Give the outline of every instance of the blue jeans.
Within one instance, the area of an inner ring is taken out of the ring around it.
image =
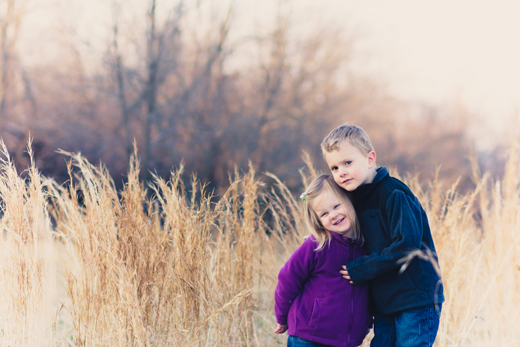
[[[287,343],[287,347],[331,347],[328,345],[322,344],[310,341],[294,336],[289,336]]]
[[[407,310],[388,315],[374,315],[374,337],[371,342],[370,347],[415,347],[432,346],[435,340],[438,330],[442,304]]]

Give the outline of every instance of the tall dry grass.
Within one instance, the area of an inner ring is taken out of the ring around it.
[[[24,173],[25,178],[20,177],[11,162],[6,146],[1,142],[1,151],[4,157],[0,161],[0,198],[1,214],[0,227],[2,231],[0,243],[0,340],[3,346],[32,346],[52,344],[54,333],[55,317],[58,311],[57,272],[58,266],[53,239],[53,232],[48,211],[47,198],[48,183],[40,177],[33,163]]]
[[[306,235],[299,209],[299,202],[281,181],[271,174],[267,179],[274,182],[270,190],[266,189],[252,168],[245,174],[233,173],[230,177],[230,189],[221,197],[213,197],[195,177],[188,187],[181,181],[182,167],[172,172],[168,180],[157,177],[148,186],[139,181],[139,164],[134,155],[124,189],[118,193],[107,169],[88,163],[82,156],[69,153],[71,178],[69,184],[61,186],[41,176],[34,164],[19,176],[3,147],[4,160],[0,164],[1,236],[0,243],[0,341],[3,346],[266,346],[285,345],[286,336],[274,336],[273,293],[279,269]],[[475,174],[476,189],[466,195],[457,194],[456,185],[443,189],[440,177],[424,190],[416,179],[406,180],[427,211],[439,255],[446,297],[436,346],[516,346],[520,333],[514,323],[520,319],[520,203],[516,147],[512,146],[506,173],[500,181]]]

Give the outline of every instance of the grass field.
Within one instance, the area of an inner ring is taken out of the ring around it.
[[[92,165],[80,156],[71,155],[71,183],[66,186],[58,186],[54,181],[42,177],[34,165],[20,176],[10,162],[4,146],[5,161],[0,166],[0,194],[2,206],[0,252],[0,346],[285,346],[286,336],[274,336],[273,294],[279,269],[305,237],[298,202],[280,181],[269,191],[251,168],[247,174],[230,174],[231,185],[226,194],[215,201],[196,179],[187,188],[180,179],[182,168],[173,172],[168,181],[158,178],[146,187],[140,180],[137,160],[132,161],[126,186],[119,193],[107,171]],[[520,320],[520,204],[517,153],[512,145],[504,177],[495,182],[485,175],[475,174],[476,189],[464,195],[457,194],[456,186],[444,188],[437,179],[423,190],[416,179],[405,179],[427,211],[440,260],[446,297],[436,346],[517,346],[520,336],[516,323]]]

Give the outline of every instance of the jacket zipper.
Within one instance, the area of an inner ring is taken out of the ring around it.
[[[349,326],[347,338],[348,344],[349,347],[351,344],[351,336],[353,324],[354,314],[354,302],[353,298],[354,294],[354,287],[355,286],[351,285],[350,296],[350,309]],[[353,245],[354,241],[352,238],[349,242],[349,261],[353,261]]]

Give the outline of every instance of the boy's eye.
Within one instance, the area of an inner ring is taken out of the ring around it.
[[[331,171],[336,171],[338,169],[337,166],[335,166],[331,168]]]
[[[346,164],[349,165],[353,162],[351,161],[347,161]]]

